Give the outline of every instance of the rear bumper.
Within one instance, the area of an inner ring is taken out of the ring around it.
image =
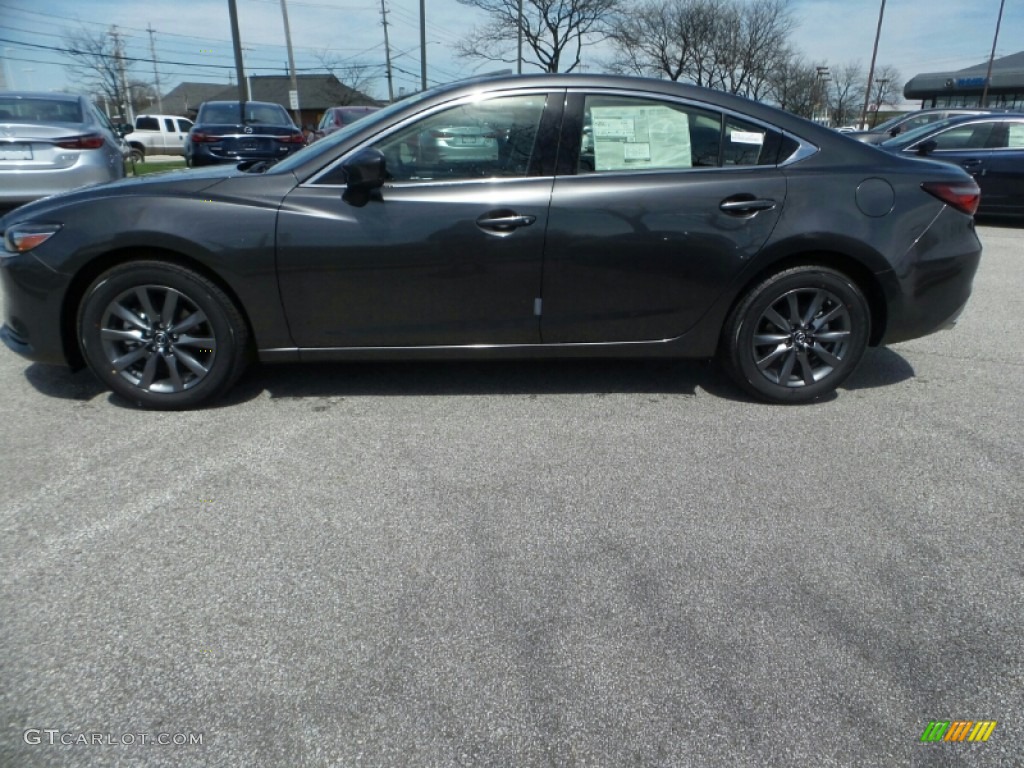
[[[115,166],[86,164],[52,170],[36,169],[20,171],[0,171],[0,203],[12,204],[28,202],[51,195],[122,178],[124,177],[123,158],[118,156]]]
[[[882,345],[920,337],[951,327],[963,311],[972,291],[973,280],[979,265],[982,249],[971,220],[961,214],[945,209],[893,270],[882,277],[888,294],[889,313]]]

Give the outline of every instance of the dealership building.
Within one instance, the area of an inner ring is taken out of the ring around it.
[[[953,72],[918,74],[904,86],[904,97],[909,101],[920,101],[921,108],[964,107],[980,107],[985,88],[988,65],[988,61],[966,69]],[[993,60],[987,95],[987,107],[1024,110],[1024,50],[1018,53]]]

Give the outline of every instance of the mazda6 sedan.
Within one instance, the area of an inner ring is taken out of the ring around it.
[[[947,164],[892,155],[781,111],[727,94],[663,81],[588,75],[541,75],[479,79],[436,88],[395,103],[278,162],[219,166],[145,176],[50,198],[16,209],[1,220],[5,248],[0,264],[6,317],[0,334],[10,348],[34,361],[89,367],[106,386],[139,406],[169,409],[197,406],[224,394],[250,361],[653,356],[719,358],[732,378],[751,395],[780,404],[811,401],[833,391],[854,370],[866,347],[915,338],[952,325],[968,298],[981,251],[972,216],[979,202],[979,187],[964,170]],[[440,152],[422,138],[454,127],[464,136],[497,137],[488,152]]]

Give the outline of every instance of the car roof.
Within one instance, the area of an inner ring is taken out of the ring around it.
[[[621,75],[577,73],[481,76],[440,86],[423,93],[438,96],[448,94],[454,97],[461,91],[468,95],[475,90],[493,90],[522,88],[621,89],[691,99],[760,119],[784,129],[797,130],[804,136],[822,137],[827,142],[829,137],[842,136],[831,129],[769,105],[726,92],[669,80]]]

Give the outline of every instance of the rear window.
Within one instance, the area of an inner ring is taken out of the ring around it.
[[[266,125],[289,126],[292,122],[287,112],[280,105],[245,102],[243,123],[255,125]],[[213,104],[205,105],[197,118],[197,122],[209,124],[239,124],[240,108],[238,103],[232,104]]]
[[[0,97],[0,121],[9,122],[39,122],[80,123],[84,122],[80,104],[76,101],[56,100],[40,98],[6,98]]]

